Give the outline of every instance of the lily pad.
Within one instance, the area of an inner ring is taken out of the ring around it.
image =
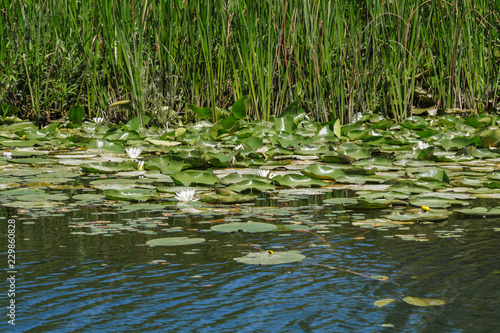
[[[85,173],[103,173],[107,174],[119,172],[124,171],[136,170],[137,166],[137,163],[132,161],[118,162],[106,161],[97,162],[87,163],[80,164],[80,166]]]
[[[228,195],[216,194],[208,194],[201,197],[200,200],[204,202],[215,204],[230,204],[241,203],[252,202],[256,200],[257,196],[255,195],[239,195],[239,194],[227,196]]]
[[[396,301],[395,299],[390,299],[390,298],[388,299],[384,299],[375,301],[374,304],[375,305],[378,307],[382,307],[387,305]]]
[[[260,251],[262,252],[250,253],[245,256],[233,259],[241,263],[260,265],[271,265],[288,263],[295,262],[303,260],[305,256],[296,251],[274,252],[266,251]]]
[[[428,298],[410,297],[405,297],[403,300],[407,303],[412,305],[419,306],[435,306],[442,305],[446,304],[445,300]]]
[[[310,187],[321,187],[326,186],[329,184],[320,180],[311,178],[306,176],[295,174],[288,174],[281,176],[276,176],[272,179],[275,181],[281,186],[287,188]]]
[[[471,209],[462,209],[454,210],[453,213],[455,215],[472,216],[470,217],[479,216],[492,217],[496,217],[500,216],[500,207],[488,208],[490,209],[483,207],[475,207]]]
[[[431,208],[447,208],[453,205],[460,205],[465,206],[469,204],[467,201],[437,197],[425,196],[427,197],[418,197],[410,200],[410,204],[418,207],[427,206]]]
[[[441,182],[450,183],[450,180],[448,176],[445,171],[441,170],[429,170],[420,173],[416,175],[417,179],[423,181],[437,181]]]
[[[235,222],[233,223],[221,224],[211,227],[211,230],[215,231],[224,232],[246,232],[250,233],[265,232],[271,231],[277,229],[276,225],[266,223],[256,222]]]
[[[104,190],[104,195],[105,193],[106,198],[113,200],[139,201],[155,200],[159,198],[159,195],[156,190],[142,189],[137,189],[133,189],[119,190],[110,189],[108,190]]]
[[[245,180],[229,186],[226,189],[238,192],[247,191],[251,191],[264,192],[270,190],[274,190],[275,186],[266,182],[257,180],[249,179],[250,180]]]
[[[176,184],[185,186],[189,186],[193,184],[210,185],[214,185],[220,182],[219,181],[218,177],[211,173],[203,171],[190,170],[186,171],[178,172],[169,175]]]
[[[156,246],[175,246],[188,245],[197,244],[205,242],[205,238],[198,238],[178,237],[170,237],[166,238],[162,238],[150,240],[146,242],[146,244],[153,247]]]
[[[447,220],[451,212],[444,210],[434,210],[432,211],[425,211],[417,212],[409,214],[402,214],[394,213],[384,217],[386,218],[395,221],[415,222],[419,222],[434,221],[432,222]]]
[[[328,165],[313,164],[301,170],[301,174],[302,173],[307,176],[319,179],[332,179],[334,180],[340,177],[345,175],[345,173],[342,169],[326,166]]]

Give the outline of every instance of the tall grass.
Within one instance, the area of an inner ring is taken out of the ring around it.
[[[29,0],[3,2],[0,17],[0,102],[22,107],[22,117],[63,117],[71,105],[83,105],[90,117],[104,115],[110,119],[122,120],[138,115],[150,114],[158,123],[165,123],[171,116],[193,118],[185,105],[211,106],[214,121],[218,116],[217,108],[226,108],[239,98],[249,94],[251,102],[250,117],[266,119],[278,115],[288,105],[297,100],[313,118],[322,121],[339,119],[348,123],[357,112],[377,112],[400,121],[411,115],[420,102],[416,89],[424,89],[442,108],[461,108],[492,112],[498,111],[500,95],[500,2],[485,0],[421,0],[417,1],[353,0],[268,0],[264,1],[222,0],[207,1],[165,0],[132,1],[116,0],[100,1]],[[115,101],[131,100],[131,113],[108,107]]]

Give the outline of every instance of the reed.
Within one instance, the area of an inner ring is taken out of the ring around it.
[[[173,117],[191,120],[195,117],[187,108],[188,103],[212,108],[212,119],[217,120],[219,108],[227,108],[243,96],[249,95],[251,103],[249,117],[267,119],[279,115],[286,106],[297,100],[312,118],[322,122],[339,119],[346,124],[358,112],[380,113],[400,121],[412,115],[412,108],[420,105],[415,89],[425,89],[440,107],[473,109],[479,112],[497,112],[499,107],[500,55],[500,2],[484,0],[469,1],[453,0],[386,1],[382,0],[361,1],[279,0],[256,1],[236,0],[195,1],[173,0],[125,1],[121,0],[93,1],[27,0],[3,2],[0,18],[0,103],[21,107],[21,117],[40,118],[42,114],[52,118],[64,116],[72,105],[83,105],[89,117],[105,115],[108,119],[124,120],[133,116],[152,115],[157,122],[163,124]],[[133,107],[123,111],[108,107],[113,102],[130,99]]]

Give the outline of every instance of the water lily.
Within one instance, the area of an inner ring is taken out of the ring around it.
[[[417,147],[414,147],[413,150],[419,149],[422,150],[430,147],[431,146],[427,143],[425,143],[421,141],[417,143]]]
[[[438,110],[437,106],[433,108],[427,110],[428,115],[433,116],[435,116],[436,115]]]
[[[104,119],[105,118],[99,117],[94,117],[93,120],[97,125],[101,125],[99,124],[103,123]]]
[[[267,169],[265,170],[258,170],[258,175],[262,177],[270,178],[270,179],[276,176],[276,174],[269,172],[271,171]]]
[[[200,200],[198,199],[194,199],[195,194],[195,190],[183,190],[180,192],[176,193],[175,198],[176,199],[181,202],[190,202]]]
[[[3,152],[3,156],[7,158],[12,158],[12,153],[10,152]]]
[[[131,159],[137,159],[141,153],[142,151],[142,149],[138,148],[126,148],[126,152]]]
[[[241,144],[240,144],[234,148],[236,149],[234,150],[244,150],[244,146]]]
[[[138,164],[138,171],[144,171],[144,161],[139,161]]]

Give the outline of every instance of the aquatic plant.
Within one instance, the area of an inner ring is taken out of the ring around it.
[[[196,191],[194,190],[183,190],[180,192],[176,193],[175,198],[176,199],[181,202],[191,202],[199,200],[194,198]]]
[[[102,124],[104,122],[104,118],[100,117],[95,117],[91,119],[95,122],[93,123],[96,123],[98,125]]]
[[[135,159],[134,160],[138,158],[142,152],[142,149],[140,148],[125,148],[126,152],[131,159]]]
[[[217,121],[238,101],[247,111],[243,118],[269,120],[276,115],[299,113],[302,109],[315,120],[349,122],[357,112],[374,112],[401,121],[422,109],[439,105],[442,110],[454,108],[487,111],[498,111],[500,67],[498,46],[500,3],[493,1],[430,1],[397,3],[389,1],[276,1],[259,2],[233,1],[187,2],[183,0],[145,2],[111,0],[90,5],[84,2],[34,1],[9,1],[2,17],[3,32],[0,38],[0,102],[19,108],[19,116],[60,118],[73,107],[87,111],[89,118],[105,115],[108,120],[121,120],[136,116],[152,115],[157,124],[177,122],[182,115],[190,121],[195,117],[189,105],[199,106],[212,121]],[[110,101],[130,101],[120,110],[110,107]]]

